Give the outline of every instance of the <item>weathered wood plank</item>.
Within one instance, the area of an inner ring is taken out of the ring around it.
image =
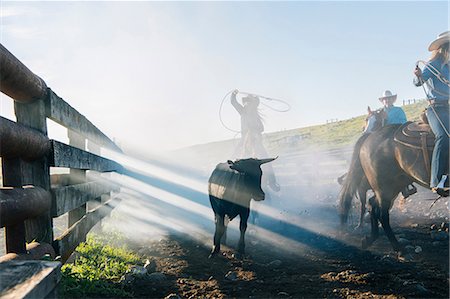
[[[32,160],[43,157],[49,153],[51,148],[51,145],[48,137],[40,132],[17,123],[2,117],[0,117],[0,157],[12,158],[19,157],[28,160]]]
[[[0,78],[0,91],[17,101],[24,102],[31,102],[35,100],[44,98],[47,93],[47,88],[45,82],[39,77],[32,72],[0,43],[0,63],[1,67]]]
[[[47,117],[60,124],[80,134],[104,147],[120,152],[123,151],[102,132],[86,118],[51,90],[49,90],[49,102],[47,114]]]
[[[97,222],[109,214],[112,210],[121,200],[120,198],[116,197],[111,199],[104,204],[93,210],[89,212],[82,218],[59,237],[54,240],[54,246],[61,257],[62,262],[64,263],[79,244],[80,243],[85,241],[87,234]]]
[[[52,292],[59,282],[61,277],[60,271],[61,267],[61,263],[57,262],[41,261],[8,261],[6,262],[0,263],[0,298],[5,299],[34,298],[45,298],[48,294]]]
[[[101,172],[115,171],[120,172],[122,171],[122,166],[116,162],[79,149],[51,139],[52,147],[52,153],[50,159],[50,166],[59,167],[75,168],[78,169],[93,170]]]
[[[26,253],[9,253],[0,257],[0,264],[6,261],[17,260],[41,260],[44,256],[48,254],[52,258],[56,257],[54,248],[50,244],[44,243],[33,242],[26,245]]]
[[[0,188],[0,227],[13,225],[17,225],[27,219],[33,218],[49,210],[51,206],[51,193],[43,188],[30,186],[26,186],[23,188],[10,188],[4,187]]]
[[[100,182],[88,182],[88,183],[73,185],[57,188],[52,189],[53,199],[54,203],[52,209],[52,213],[53,217],[58,217],[69,211],[81,206],[91,200],[95,199],[106,193],[119,190],[119,187],[112,186],[112,185]]]

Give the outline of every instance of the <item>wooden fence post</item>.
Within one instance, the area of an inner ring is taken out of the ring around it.
[[[88,140],[87,143],[87,149],[92,153],[100,156],[101,154],[101,148],[95,143],[90,140]],[[91,200],[88,206],[88,210],[94,209],[95,208],[99,206],[103,202],[102,200],[102,196],[96,198]]]
[[[6,253],[26,253],[25,234],[25,226],[24,221],[16,225],[5,227],[6,249]],[[3,158],[2,161],[3,186],[8,187],[22,187],[22,161],[18,158]]]
[[[15,111],[17,122],[37,130],[47,136],[46,107],[45,98],[28,103],[15,102]],[[32,185],[40,187],[48,191],[50,190],[50,179],[48,159],[46,156],[30,162],[22,160],[20,162],[21,176],[21,185]],[[39,216],[25,221],[26,241],[30,242],[34,240],[39,242],[43,242],[51,244],[53,240],[53,225],[50,211],[47,211]],[[11,170],[7,170],[6,173]]]
[[[101,196],[94,199],[88,203],[88,208],[89,210],[97,208],[99,206],[110,198],[109,193],[102,195]],[[87,149],[94,154],[101,156],[101,147],[96,144],[97,143],[90,141],[92,140],[88,140],[87,143]],[[102,228],[102,220],[98,220],[98,227]]]
[[[69,145],[76,147],[80,149],[85,150],[86,148],[85,144],[86,142],[85,138],[81,135],[69,129],[68,128]],[[69,212],[68,223],[68,227],[70,227],[75,223],[81,219],[86,213],[86,209],[87,205],[83,203],[80,207]],[[81,184],[86,182],[86,171],[79,169],[70,169],[70,184]]]

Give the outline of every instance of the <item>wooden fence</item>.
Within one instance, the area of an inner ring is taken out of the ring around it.
[[[87,119],[50,89],[42,79],[33,73],[4,47],[0,43],[0,91],[13,99],[16,122],[0,117],[0,153],[2,165],[3,185],[0,189],[0,227],[5,228],[6,250],[7,254],[0,258],[0,298],[45,297],[50,293],[59,279],[60,262],[26,262],[17,260],[41,259],[43,255],[61,256],[61,263],[65,262],[80,242],[84,241],[87,233],[103,217],[108,214],[120,200],[116,193],[120,190],[103,179],[93,180],[85,175],[87,171],[98,172],[122,172],[122,165],[100,156],[101,147],[121,152],[120,148]],[[47,118],[52,120],[68,129],[69,145],[48,138],[47,131]],[[68,229],[61,235],[55,237],[53,231],[53,218],[68,213]],[[70,173],[65,175],[50,175],[50,167],[60,167],[69,168]],[[33,275],[23,275],[32,271]],[[37,280],[30,283],[30,279]]]

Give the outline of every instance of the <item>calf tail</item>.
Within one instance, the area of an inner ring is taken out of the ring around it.
[[[359,155],[361,147],[363,143],[367,138],[368,134],[363,134],[358,140],[355,145],[350,164],[349,170],[342,184],[342,188],[339,195],[339,213],[342,226],[347,222],[347,220],[353,197],[357,194],[358,187],[361,183],[365,175],[362,167]]]

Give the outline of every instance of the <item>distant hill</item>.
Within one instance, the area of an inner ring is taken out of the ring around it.
[[[319,125],[268,133],[264,134],[264,144],[270,156],[278,156],[283,154],[306,151],[311,148],[315,150],[320,149],[327,150],[347,148],[351,148],[362,132],[365,121],[366,115],[361,115],[350,119]],[[239,138],[235,139],[227,140],[191,146],[177,151],[178,154],[200,157],[204,162],[225,160],[230,158]],[[407,116],[407,120],[418,120],[421,113],[427,105],[426,101],[422,100],[413,104],[402,106]]]
[[[294,141],[292,136],[297,136],[304,141],[304,145],[314,145],[314,148],[333,149],[351,146],[355,143],[356,139],[361,135],[365,122],[366,115],[361,115],[350,119],[314,126],[301,128],[280,132],[266,134],[265,139],[265,143],[268,148],[275,150],[280,150],[280,147],[275,144],[283,144],[283,139],[289,143],[289,140]],[[421,101],[414,104],[402,106],[407,116],[407,119],[411,121],[418,120],[421,113],[427,105],[426,101]]]

